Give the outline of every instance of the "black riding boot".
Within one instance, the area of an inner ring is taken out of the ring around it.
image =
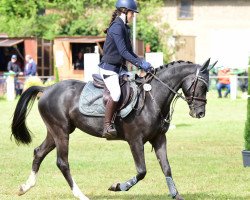
[[[107,100],[105,115],[104,124],[104,128],[102,137],[109,139],[116,138],[117,134],[116,130],[113,123],[112,122],[113,118],[115,114],[118,102],[113,101],[111,97],[110,97],[108,101]]]

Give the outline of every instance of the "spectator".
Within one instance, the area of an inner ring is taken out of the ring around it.
[[[26,55],[25,59],[26,61],[26,63],[24,71],[25,76],[35,76],[36,74],[37,66],[36,64],[30,55]]]
[[[7,66],[7,70],[10,72],[14,72],[15,74],[14,80],[14,84],[15,88],[16,96],[21,95],[22,91],[22,89],[20,87],[20,83],[18,79],[19,74],[20,75],[23,75],[22,71],[21,73],[21,69],[20,67],[17,63],[17,57],[16,55],[12,55],[11,59],[8,64]]]
[[[226,88],[226,93],[225,91],[224,97],[226,98],[230,92],[230,79],[229,77],[230,73],[230,69],[226,68],[224,68],[218,71],[218,80],[217,87],[219,98],[222,98],[222,89],[225,88]]]
[[[74,63],[74,69],[77,70],[84,70],[84,65],[83,61],[84,63],[83,58],[83,54],[80,50],[80,52],[78,52],[77,57]]]

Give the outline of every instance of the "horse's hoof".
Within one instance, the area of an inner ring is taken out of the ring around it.
[[[25,194],[25,193],[22,186],[21,185],[18,192],[18,196],[20,196],[24,194]]]
[[[184,200],[183,196],[182,198],[178,193],[175,198],[177,200]]]
[[[117,192],[115,191],[121,191],[120,187],[120,183],[114,183],[108,190]]]

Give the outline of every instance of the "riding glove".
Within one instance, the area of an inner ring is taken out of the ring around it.
[[[147,72],[151,71],[152,67],[150,63],[145,61],[146,60],[142,60],[142,62],[141,62],[139,67],[143,69],[143,70]]]

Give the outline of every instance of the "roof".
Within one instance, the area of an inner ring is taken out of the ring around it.
[[[105,37],[100,37],[88,36],[85,36],[81,37],[57,37],[53,40],[57,41],[55,40],[60,41],[67,41],[71,43],[96,43],[103,42],[105,41]]]
[[[24,41],[23,39],[0,39],[0,47],[10,47],[20,43]]]

